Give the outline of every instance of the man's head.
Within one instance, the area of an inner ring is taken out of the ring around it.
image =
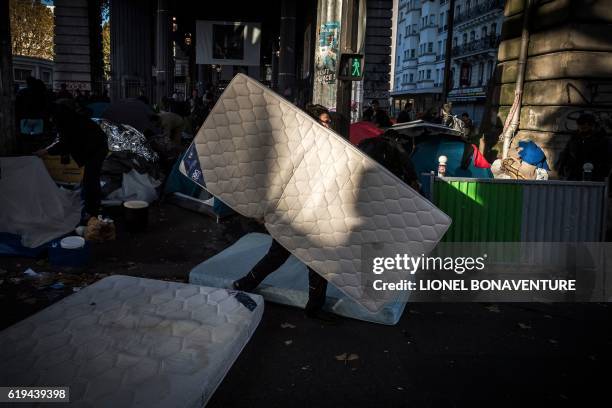
[[[370,104],[373,109],[376,110],[378,109],[380,105],[378,100],[377,99],[373,99]]]
[[[576,120],[577,126],[577,130],[579,134],[590,134],[593,130],[595,126],[595,118],[592,114],[584,113],[579,116],[580,117]]]
[[[469,114],[466,112],[465,112],[461,114],[461,119],[469,119]]]
[[[412,109],[412,103],[410,102],[406,102],[406,104],[404,106],[404,110],[408,111]]]
[[[325,127],[331,128],[331,117],[327,108],[323,106],[318,104],[308,105],[306,108],[307,113]]]

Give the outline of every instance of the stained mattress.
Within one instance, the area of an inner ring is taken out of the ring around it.
[[[229,288],[234,281],[246,275],[269,250],[272,240],[271,235],[259,233],[248,233],[228,248],[198,265],[191,270],[189,276],[189,283],[224,288]],[[308,272],[306,266],[292,255],[280,268],[268,276],[255,291],[269,301],[286,305],[304,308],[308,300]],[[327,287],[326,302],[324,306],[325,310],[342,316],[380,324],[393,325],[399,321],[408,300],[407,291],[404,297],[386,304],[376,313],[371,312],[347,296],[332,284]],[[231,264],[231,268],[226,267]]]
[[[364,283],[371,281],[371,271],[362,270],[362,246],[383,243],[389,253],[404,253],[415,256],[426,255],[434,248],[450,225],[450,218],[383,167],[331,130],[322,126],[302,111],[255,80],[239,73],[230,83],[200,129],[181,164],[180,170],[240,214],[251,218],[262,219],[271,235],[294,255],[350,297],[372,312],[377,312],[398,295],[386,292],[372,293]],[[389,272],[385,277],[390,281],[399,281],[405,277],[404,273]]]
[[[26,386],[70,386],[70,407],[200,407],[205,405],[257,327],[263,312],[263,300],[260,296],[215,288],[123,276],[112,276],[99,281],[0,333],[0,384]]]

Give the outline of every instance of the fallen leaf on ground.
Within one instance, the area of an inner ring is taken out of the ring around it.
[[[500,313],[500,310],[498,306],[496,305],[491,305],[486,307],[487,310],[494,313]]]
[[[292,329],[297,327],[296,326],[292,324],[285,322],[280,325],[280,327],[284,329],[288,328]]]
[[[283,342],[285,343],[284,344],[286,345],[290,345],[294,342],[291,340],[287,340]]]
[[[530,325],[522,323],[519,322],[518,325],[521,329],[531,329],[532,327]]]
[[[359,356],[357,354],[351,353],[350,354],[346,353],[341,353],[343,354],[337,355],[335,356],[336,360],[345,362],[357,360],[359,359]]]

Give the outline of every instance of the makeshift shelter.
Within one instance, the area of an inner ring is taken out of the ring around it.
[[[0,232],[20,237],[20,245],[26,248],[35,248],[45,244],[72,231],[80,221],[81,213],[81,206],[79,193],[59,188],[51,178],[41,159],[32,156],[6,157],[0,158],[0,165],[1,171],[0,184]]]

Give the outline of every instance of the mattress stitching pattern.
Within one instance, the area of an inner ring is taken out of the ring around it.
[[[376,312],[397,295],[390,293],[378,293],[374,296],[365,290],[361,265],[361,248],[364,243],[384,242],[399,253],[405,252],[415,256],[428,254],[436,245],[450,225],[450,218],[388,171],[332,131],[322,126],[296,107],[255,81],[243,75],[236,75],[216,104],[194,141],[208,190],[238,212],[248,217],[263,218],[270,234],[297,257],[349,296],[371,311]],[[390,273],[388,280],[400,280],[403,275]],[[250,108],[255,118],[255,125],[248,122]],[[262,100],[266,102],[268,117],[262,113]],[[275,160],[266,162],[270,153]],[[264,121],[261,127],[256,124],[258,120]]]

